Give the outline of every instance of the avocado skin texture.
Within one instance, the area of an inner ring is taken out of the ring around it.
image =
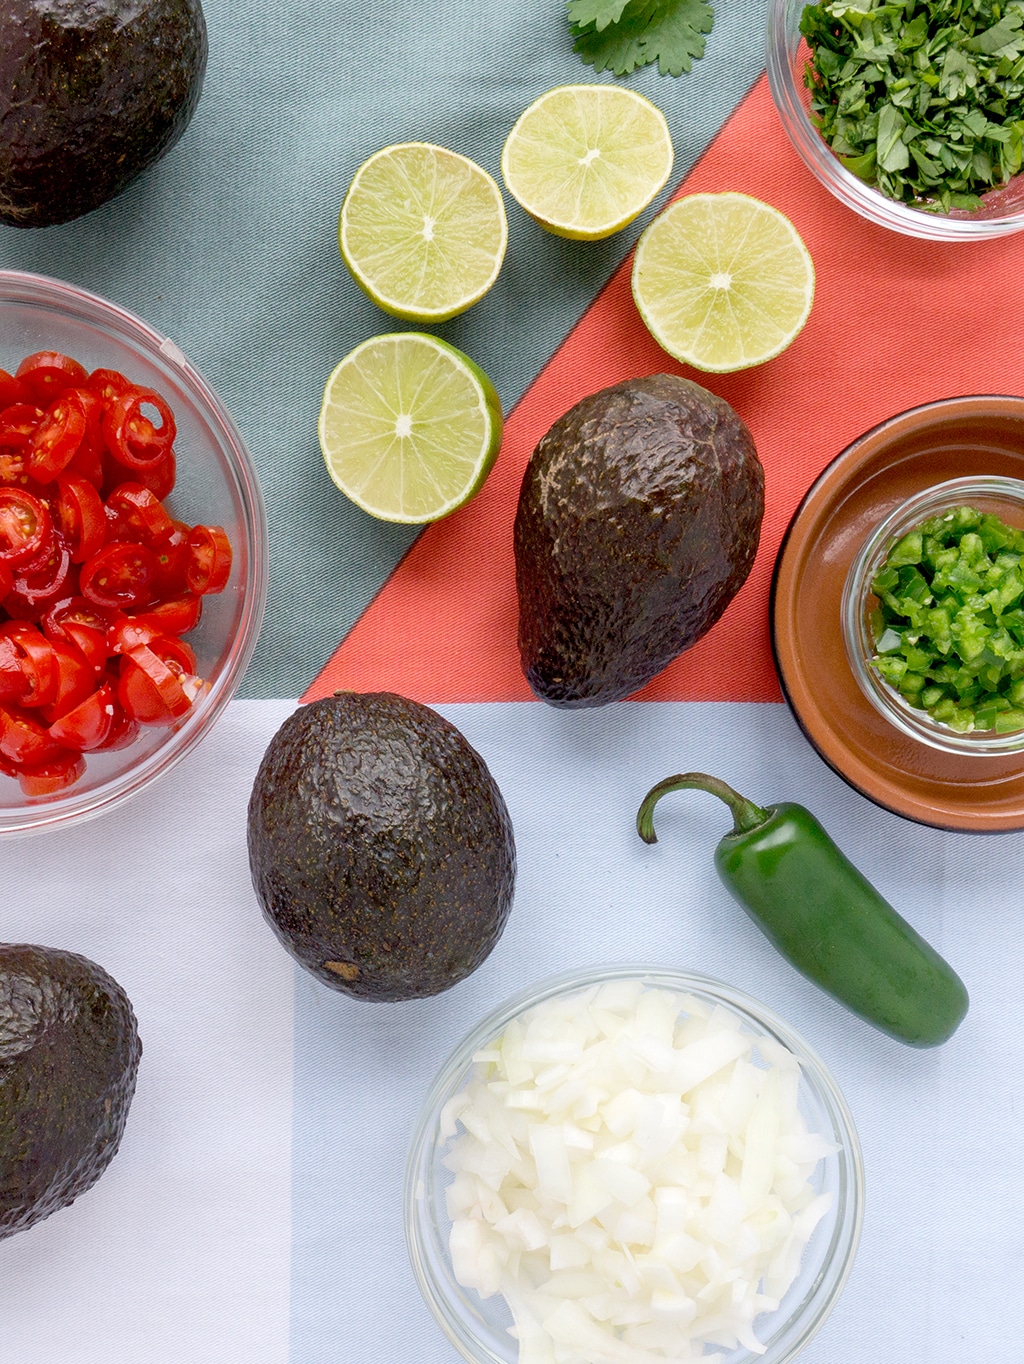
[[[437,994],[463,979],[487,957],[502,932],[512,904],[515,878],[515,848],[511,822],[502,796],[484,762],[456,728],[430,708],[392,693],[342,693],[304,705],[286,720],[269,745],[256,777],[248,809],[248,847],[253,885],[265,915],[282,943],[302,965],[328,986],[364,1000],[396,1001]]]
[[[747,578],[757,550],[764,503],[764,473],[747,426],[724,400],[680,376],[659,374],[618,384],[586,397],[555,422],[534,451],[523,477],[514,529],[521,663],[534,694],[558,708],[584,708],[616,701],[635,693],[710,629]]]
[[[5,0],[0,10],[0,221],[14,226],[41,227],[73,220],[111,199],[180,139],[200,98],[208,51],[206,23],[199,0]]]
[[[103,969],[78,953],[32,945],[0,945],[0,1239],[25,1229],[72,1202],[101,1176],[118,1149],[134,1091],[142,1048],[132,1007],[122,988]]]

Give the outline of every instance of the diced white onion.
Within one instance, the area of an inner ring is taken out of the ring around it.
[[[776,1041],[750,1036],[733,1011],[672,990],[623,980],[552,999],[510,1023],[501,1037],[475,1055],[473,1077],[441,1114],[440,1141],[452,1141],[444,1162],[454,1177],[447,1191],[453,1271],[460,1284],[486,1297],[502,1293],[512,1311],[522,1364],[709,1364],[703,1346],[764,1352],[753,1327],[757,1316],[776,1309],[798,1273],[803,1248],[831,1203],[811,1182],[816,1167],[834,1148],[807,1128],[796,1101],[800,1076],[798,1059]]]

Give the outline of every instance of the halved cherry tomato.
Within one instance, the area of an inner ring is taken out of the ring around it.
[[[0,410],[14,404],[26,401],[28,396],[27,391],[21,381],[4,370],[0,369]]]
[[[56,478],[76,454],[86,434],[87,421],[85,405],[74,389],[69,389],[52,404],[43,420],[34,431],[28,453],[27,470],[30,476],[45,484]]]
[[[48,796],[67,788],[79,780],[86,770],[86,763],[81,754],[68,750],[58,757],[38,765],[21,768],[18,773],[18,781],[24,794],[30,797]]]
[[[113,683],[106,682],[90,693],[76,706],[68,710],[50,725],[49,732],[54,740],[68,748],[81,752],[89,752],[104,747],[113,734],[118,713],[121,709],[117,701]]]
[[[110,651],[108,634],[115,616],[113,611],[95,606],[79,595],[56,602],[41,618],[42,633],[52,641],[70,645],[78,649],[96,675],[103,673]]]
[[[33,623],[17,620],[9,620],[0,624],[0,638],[9,638],[13,643],[18,655],[18,661],[26,682],[26,689],[19,699],[20,705],[28,707],[42,707],[48,705],[55,699],[59,683],[59,666],[52,642],[45,638]]]
[[[0,562],[12,568],[28,562],[43,551],[53,536],[53,528],[49,511],[43,502],[21,487],[0,486]]]
[[[96,676],[92,668],[76,648],[58,642],[51,642],[58,665],[58,687],[54,699],[40,711],[44,719],[50,725],[70,710],[77,706],[96,689]]]
[[[107,533],[107,520],[103,504],[96,488],[89,480],[68,470],[57,479],[58,502],[56,510],[58,526],[67,541],[72,560],[77,563],[83,562],[102,549]]]
[[[110,751],[119,750],[129,746],[135,741],[139,734],[141,728],[138,722],[130,717],[121,705],[119,701],[115,700],[115,712],[111,732],[108,738],[100,747],[102,751]]]
[[[232,553],[230,541],[225,530],[218,526],[195,525],[188,536],[190,557],[187,572],[188,589],[197,594],[202,595],[221,592],[229,580],[232,563]]]
[[[67,388],[85,384],[88,380],[88,372],[74,359],[59,352],[49,352],[43,351],[26,357],[17,368],[15,377],[21,380],[32,400],[46,407]]]
[[[34,434],[40,424],[45,420],[46,414],[44,410],[28,403],[17,403],[0,410],[0,450],[9,451],[28,452]]]
[[[140,483],[126,482],[115,487],[106,500],[106,509],[108,517],[108,534],[112,539],[141,541],[153,547],[173,534],[176,526],[160,501],[150,489]]]
[[[21,664],[22,655],[10,636],[0,636],[0,702],[19,702],[28,689],[29,683]]]
[[[120,372],[115,370],[100,368],[95,370],[88,376],[87,387],[98,395],[105,404],[110,405],[118,398],[135,388],[135,385]]]
[[[155,634],[180,636],[186,634],[197,626],[201,616],[202,598],[188,593],[184,593],[179,597],[162,600],[142,612],[131,613],[129,618],[133,623],[151,628]]]
[[[133,389],[124,393],[108,405],[103,418],[102,429],[108,450],[115,460],[129,470],[148,470],[171,450],[176,434],[176,425],[170,408],[160,395],[150,390]],[[155,426],[145,409],[151,410],[158,416],[160,424]]]
[[[128,715],[141,724],[161,726],[172,724],[190,709],[191,702],[174,670],[147,645],[138,645],[122,657],[118,689],[118,698]]]
[[[59,758],[67,751],[51,737],[47,728],[33,716],[11,706],[0,706],[0,754],[15,764],[33,765]]]
[[[81,565],[80,590],[82,595],[95,604],[106,607],[129,608],[148,604],[153,598],[153,589],[159,573],[159,563],[153,551],[146,546],[128,542],[115,542],[107,545]]]
[[[14,571],[12,588],[3,601],[4,608],[13,619],[36,620],[53,604],[77,589],[77,572],[66,543],[61,535],[54,534],[45,550],[27,564],[18,566]]]

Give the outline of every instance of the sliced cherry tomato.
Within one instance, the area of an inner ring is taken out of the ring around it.
[[[13,404],[25,402],[28,396],[27,391],[21,380],[13,376],[4,370],[0,369],[0,410]]]
[[[57,523],[67,542],[73,562],[80,563],[91,557],[103,547],[107,533],[107,520],[103,504],[96,488],[90,481],[81,475],[67,471],[57,479]]]
[[[52,604],[77,590],[77,569],[72,562],[68,546],[61,535],[54,534],[45,550],[28,564],[19,566],[14,570],[12,588],[3,601],[4,608],[12,618],[35,622]]]
[[[124,375],[118,371],[109,369],[100,368],[93,371],[88,377],[87,384],[88,388],[99,396],[105,405],[111,405],[120,397],[134,389],[135,385]]]
[[[96,674],[78,650],[70,645],[54,642],[52,646],[57,660],[58,670],[58,685],[56,695],[50,704],[42,708],[41,713],[45,721],[50,724],[78,705],[96,690]]]
[[[195,628],[201,619],[202,598],[185,592],[181,596],[160,601],[143,612],[132,613],[129,618],[135,625],[143,625],[153,630],[153,634],[181,636]]]
[[[53,536],[53,527],[49,510],[43,502],[21,487],[0,487],[0,562],[12,568],[28,562],[44,551]]]
[[[159,573],[159,562],[153,551],[146,546],[127,542],[117,542],[106,545],[82,565],[80,576],[80,592],[90,601],[99,606],[121,608],[130,608],[148,604],[154,597],[153,589]]]
[[[113,684],[108,682],[92,691],[76,706],[68,710],[50,725],[49,732],[54,740],[68,748],[81,752],[89,752],[103,747],[113,735],[116,718],[120,709]]]
[[[130,717],[119,702],[115,700],[115,712],[111,732],[108,738],[100,747],[104,751],[120,750],[129,746],[135,741],[140,732],[140,726],[138,722]]]
[[[115,487],[106,500],[106,509],[108,517],[108,533],[113,539],[134,540],[154,546],[173,535],[176,524],[167,513],[162,503],[149,488],[140,483],[126,482]]]
[[[18,764],[32,765],[60,758],[67,751],[51,737],[47,728],[35,717],[11,706],[0,706],[0,753],[11,762]]]
[[[139,645],[123,656],[120,670],[118,697],[127,714],[141,724],[161,726],[170,725],[189,710],[191,702],[174,670],[147,645]]]
[[[55,699],[59,683],[59,669],[53,643],[44,637],[34,624],[19,620],[8,620],[0,624],[0,638],[7,638],[12,641],[18,653],[20,666],[26,681],[26,689],[19,701],[25,707],[40,707],[48,705]]]
[[[107,448],[115,460],[129,470],[140,470],[150,469],[171,450],[176,434],[176,426],[172,412],[163,398],[155,392],[136,388],[124,393],[108,405],[103,418],[102,429]],[[148,414],[151,410],[159,419],[159,425],[155,425]]]
[[[11,636],[0,636],[0,702],[19,702],[28,690],[29,683],[21,664],[22,655]]]
[[[44,351],[26,357],[18,367],[15,377],[21,380],[32,400],[46,407],[68,388],[85,384],[88,380],[88,373],[80,363],[60,352]]]
[[[27,453],[36,430],[46,417],[45,410],[28,403],[17,403],[0,411],[0,450]]]
[[[66,644],[78,649],[96,675],[103,673],[110,651],[108,635],[115,612],[97,607],[79,595],[61,600],[47,610],[41,618],[42,633],[51,641]]]
[[[195,525],[188,536],[190,557],[187,573],[188,589],[197,594],[202,595],[221,592],[229,580],[232,563],[232,550],[226,531],[220,526]]]
[[[34,766],[26,766],[18,771],[18,781],[24,794],[30,797],[48,796],[67,788],[79,780],[86,770],[86,763],[81,754],[67,750],[58,757]]]
[[[69,389],[51,405],[46,416],[34,431],[28,455],[27,470],[30,476],[45,484],[56,478],[76,454],[86,434],[87,422],[85,406],[74,389]]]

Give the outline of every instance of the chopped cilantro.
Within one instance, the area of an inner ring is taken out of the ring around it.
[[[1021,170],[1024,145],[1024,0],[833,0],[804,7],[799,28],[812,52],[804,76],[811,93],[811,113],[823,137],[848,170],[875,185],[886,197],[935,211],[979,208],[982,194],[1006,182]]]
[[[657,62],[661,74],[677,76],[691,69],[692,61],[703,56],[706,36],[711,30],[714,18],[713,11],[707,0],[567,0],[575,51],[598,72],[607,70],[616,75],[625,75],[644,65]]]

